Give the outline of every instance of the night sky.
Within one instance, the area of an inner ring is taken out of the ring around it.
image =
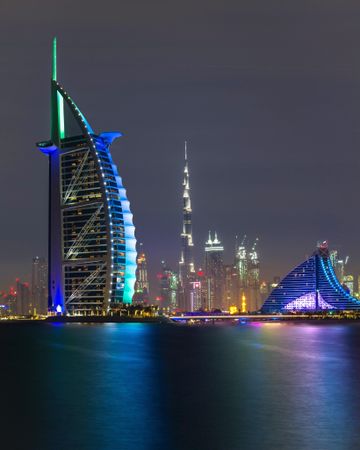
[[[164,258],[176,270],[179,257],[182,204],[181,197],[184,139],[188,141],[192,191],[194,237],[198,265],[202,263],[202,249],[209,229],[217,231],[225,246],[228,261],[232,261],[235,235],[247,234],[251,243],[258,235],[263,279],[284,274],[313,250],[317,240],[327,239],[345,255],[350,255],[350,270],[360,273],[359,206],[360,140],[360,2],[343,0],[279,1],[270,0],[130,1],[2,1],[0,20],[0,71],[1,91],[0,114],[1,158],[0,170],[1,252],[0,288],[5,288],[17,275],[29,279],[32,256],[47,254],[47,158],[36,149],[35,142],[49,138],[49,86],[52,37],[58,36],[58,77],[96,131],[121,130],[125,135],[112,146],[112,153],[125,185],[134,215],[137,239],[144,243],[153,277]]]

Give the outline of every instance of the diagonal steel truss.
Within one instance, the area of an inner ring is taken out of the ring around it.
[[[88,159],[89,153],[90,155],[90,150],[87,150],[84,155],[81,161],[71,179],[66,191],[64,195],[63,202],[64,204],[68,201],[70,197],[77,194],[79,190],[82,183],[79,183],[80,177],[86,163]]]
[[[93,283],[96,279],[97,280],[99,281],[104,279],[105,277],[105,273],[104,275],[99,277],[100,272],[102,271],[106,264],[107,263],[102,263],[102,264],[80,283],[78,287],[74,290],[65,303],[68,304],[74,300],[75,299],[80,299],[83,295],[89,285]]]
[[[68,250],[65,256],[65,259],[69,259],[73,257],[76,257],[86,241],[88,235],[99,215],[103,207],[101,203],[85,224]]]

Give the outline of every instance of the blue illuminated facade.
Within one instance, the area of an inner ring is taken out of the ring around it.
[[[340,283],[336,277],[329,255],[328,247],[326,242],[320,245],[312,256],[289,273],[271,293],[265,302],[262,308],[262,313],[270,313],[298,311],[343,310],[360,310],[360,301],[352,296]]]
[[[92,314],[101,315],[116,310],[123,303],[131,303],[134,291],[136,264],[136,243],[132,215],[124,186],[111,156],[110,146],[115,139],[122,135],[118,132],[95,133],[79,109],[68,94],[56,80],[56,40],[55,38],[53,56],[53,74],[51,84],[51,141],[39,142],[37,147],[49,157],[49,306],[50,310],[63,313],[85,315]]]

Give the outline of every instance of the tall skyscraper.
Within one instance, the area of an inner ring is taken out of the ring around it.
[[[31,290],[32,304],[33,302],[34,313],[43,315],[47,314],[48,307],[48,303],[47,301],[48,297],[47,286],[48,285],[47,280],[48,276],[47,263],[44,257],[34,257],[32,263],[32,273]]]
[[[209,231],[209,237],[205,245],[205,269],[206,283],[207,309],[211,310],[214,309],[223,309],[223,299],[225,279],[223,258],[224,248],[218,239],[216,231],[213,239],[211,238],[211,234]]]
[[[96,134],[65,89],[57,82],[57,66],[56,39],[54,39],[51,90],[51,140],[36,144],[49,158],[49,255],[48,259],[49,271],[49,306],[52,311],[73,314],[92,314],[101,315],[117,309],[121,303],[130,303],[133,297],[136,266],[136,245],[132,215],[122,182],[112,159],[109,148],[112,142],[122,134],[118,132],[107,132]]]
[[[343,279],[343,286],[353,297],[354,293],[354,276],[350,274],[349,275],[345,275]]]
[[[250,252],[249,251],[248,266],[248,285],[253,287],[258,286],[260,285],[259,272],[259,262],[258,253],[256,248],[257,246],[258,238],[257,238]]]
[[[262,306],[262,300],[260,292],[260,269],[259,258],[257,248],[258,238],[256,238],[255,242],[252,248],[248,254],[248,293],[249,291],[248,300],[248,306],[250,311],[255,311],[259,310]]]
[[[236,306],[239,310],[241,306],[240,303],[240,299],[238,281],[238,272],[236,264],[225,264],[224,267],[224,278],[225,276],[224,286],[223,301],[222,303],[223,309],[228,310],[232,306]]]
[[[168,309],[172,311],[178,308],[178,283],[179,285],[178,275],[170,269],[164,261],[162,261],[162,272],[158,275],[160,291],[160,295],[158,299],[160,303],[159,305],[161,308]]]
[[[183,221],[181,237],[181,255],[179,265],[179,275],[181,291],[181,308],[184,310],[190,310],[191,306],[190,289],[191,291],[190,283],[194,281],[195,273],[193,250],[192,219],[192,210],[190,192],[190,178],[187,154],[187,143],[185,140],[185,157],[183,185]]]
[[[33,314],[33,306],[31,300],[29,282],[21,282],[20,279],[16,279],[16,315],[29,315]]]
[[[135,291],[133,301],[137,303],[149,303],[149,285],[147,267],[147,259],[144,251],[143,250],[143,245],[144,244],[140,243],[140,251],[137,257],[137,266],[135,287]]]
[[[251,249],[249,251],[245,244],[246,239],[246,235],[245,235],[240,245],[237,247],[235,257],[235,264],[237,269],[238,281],[238,291],[237,298],[240,299],[244,293],[249,311],[255,311],[262,307],[263,299],[260,292],[260,265],[257,247],[258,239],[257,237]]]
[[[244,235],[244,236],[241,243],[237,249],[237,254],[236,252],[235,260],[238,272],[238,280],[239,288],[242,289],[247,288],[248,282],[248,257],[246,247],[245,248],[246,235]]]
[[[337,250],[331,250],[330,255],[330,260],[335,272],[337,278],[340,282],[342,284],[344,283],[345,271],[345,267],[347,264],[349,259],[348,255],[344,260],[339,258],[339,255]]]
[[[204,308],[203,301],[204,300],[203,295],[202,283],[198,277],[195,281],[190,282],[190,309],[189,309],[191,312],[201,310]]]

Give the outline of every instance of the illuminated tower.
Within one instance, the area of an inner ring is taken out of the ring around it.
[[[147,303],[149,300],[149,287],[147,267],[147,259],[142,247],[142,242],[140,245],[140,251],[137,257],[137,266],[135,287],[135,291],[133,301],[139,303]]]
[[[48,305],[47,304],[48,293],[47,292],[47,286],[48,272],[47,263],[45,258],[37,256],[33,258],[32,265],[32,270],[31,293],[34,311],[37,314],[41,314],[43,315],[47,314]]]
[[[193,252],[192,220],[192,211],[190,193],[190,183],[188,162],[187,155],[187,143],[185,140],[185,160],[183,186],[183,224],[181,236],[181,254],[179,266],[179,275],[182,292],[182,308],[185,310],[190,310],[191,303],[190,294],[190,282],[192,282],[195,275]]]
[[[241,309],[241,313],[246,313],[247,311],[246,297],[244,293],[242,294]]]
[[[108,132],[96,134],[65,89],[57,82],[56,39],[54,39],[51,90],[51,140],[37,144],[41,151],[49,156],[49,255],[48,259],[49,271],[49,308],[53,311],[72,314],[104,314],[117,309],[120,303],[130,303],[133,297],[136,266],[136,245],[132,215],[121,179],[113,162],[109,149],[112,142],[122,134],[118,132]]]
[[[205,271],[206,281],[207,307],[209,310],[214,309],[223,309],[223,299],[225,280],[225,276],[223,260],[224,247],[222,246],[220,241],[218,239],[216,231],[213,240],[211,237],[211,232],[205,246]]]
[[[256,311],[262,307],[262,301],[260,293],[260,270],[259,258],[257,248],[258,239],[257,237],[252,248],[248,253],[248,307],[250,311]]]
[[[170,269],[164,261],[162,261],[162,272],[158,275],[160,291],[160,296],[157,298],[160,302],[159,307],[167,309],[174,311],[178,306],[178,300],[177,302],[178,294],[178,275]]]
[[[330,259],[334,269],[337,278],[340,282],[342,284],[344,283],[345,271],[345,266],[347,265],[349,258],[350,257],[346,256],[345,260],[341,259],[339,259],[337,250],[332,250],[330,253]]]
[[[248,255],[248,283],[249,287],[258,288],[259,288],[260,284],[259,273],[259,262],[258,253],[256,249],[258,238],[257,238],[251,250]]]
[[[32,303],[30,297],[30,290],[28,282],[21,282],[20,279],[16,279],[16,311],[17,315],[29,315],[33,314],[33,308]]]
[[[240,245],[237,250],[236,258],[236,264],[238,271],[238,278],[239,288],[242,289],[246,288],[248,284],[248,260],[246,246],[245,248],[246,235],[244,235],[243,239]]]

